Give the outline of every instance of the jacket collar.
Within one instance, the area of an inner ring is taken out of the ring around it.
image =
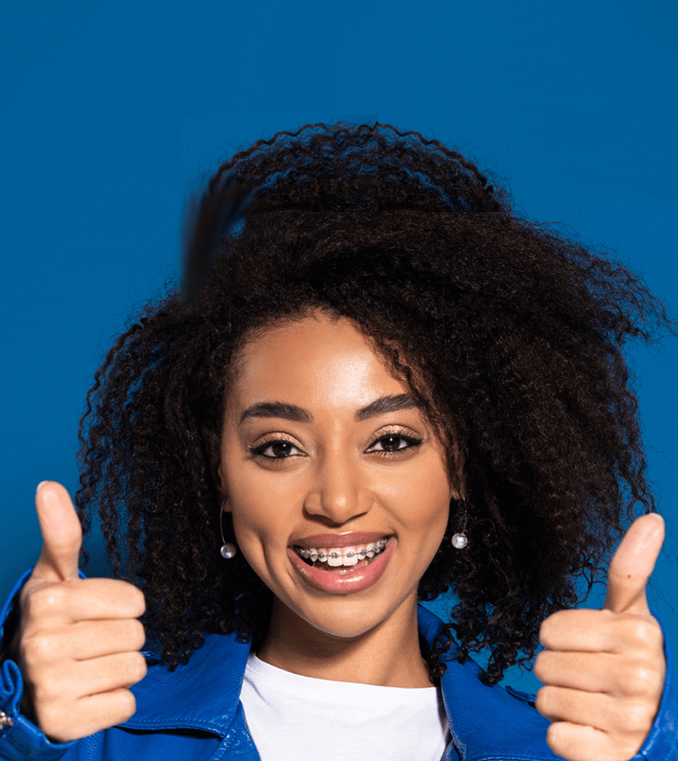
[[[149,667],[146,677],[131,689],[137,701],[137,708],[133,717],[121,726],[135,729],[150,730],[186,728],[208,731],[224,737],[233,721],[237,710],[241,688],[251,644],[238,642],[234,635],[211,634],[206,636],[203,646],[193,652],[187,664],[178,666],[173,673],[160,664]]]
[[[454,744],[461,758],[467,761],[478,758],[506,759],[509,755],[512,760],[535,759],[552,761],[563,760],[553,754],[546,742],[547,729],[550,723],[535,710],[532,696],[509,688],[487,686],[480,681],[481,667],[470,658],[463,664],[454,659],[459,647],[455,645],[442,657],[448,667],[441,680],[441,690]],[[442,630],[443,621],[419,605],[419,628],[429,644],[436,641]]]
[[[188,664],[179,666],[173,673],[162,665],[150,666],[146,677],[132,689],[137,701],[137,711],[131,719],[121,726],[136,730],[193,729],[211,732],[223,738],[228,734],[236,716],[243,716],[238,711],[239,697],[251,644],[238,642],[234,635],[206,635],[204,645],[192,654]],[[549,722],[527,705],[530,701],[527,696],[512,690],[485,686],[479,679],[480,667],[469,658],[463,665],[453,659],[458,647],[454,646],[443,656],[448,668],[441,680],[441,688],[454,744],[461,758],[468,760],[489,756],[503,758],[510,747],[512,759],[556,759],[545,742],[546,732]],[[440,635],[443,625],[441,619],[419,605],[418,617],[419,629],[431,647]]]

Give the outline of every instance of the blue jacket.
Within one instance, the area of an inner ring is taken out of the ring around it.
[[[210,759],[228,761],[258,761],[259,757],[248,731],[239,698],[250,645],[237,642],[233,636],[212,634],[206,637],[205,644],[191,656],[190,662],[171,673],[163,666],[154,664],[150,653],[148,675],[134,689],[138,709],[129,721],[78,741],[61,745],[50,743],[39,730],[19,713],[23,685],[19,669],[13,661],[5,661],[0,668],[0,709],[15,722],[0,731],[0,758],[4,761],[34,760],[93,761],[193,761]],[[535,710],[533,697],[509,688],[484,686],[477,677],[481,669],[471,659],[462,665],[448,657],[448,668],[440,683],[452,737],[442,761],[541,761],[558,759],[547,746],[545,738],[549,722]],[[678,688],[667,646],[667,678],[659,711],[648,738],[633,761],[678,761]],[[418,627],[431,645],[441,632],[442,622],[434,615],[420,606]],[[13,598],[25,579],[25,575],[17,584],[1,615],[0,624],[4,623]]]

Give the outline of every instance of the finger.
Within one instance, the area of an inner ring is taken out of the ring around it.
[[[80,739],[128,720],[136,710],[135,696],[127,689],[118,689],[106,693],[83,697],[76,702],[77,709],[64,701],[55,701],[48,710],[41,711],[38,717],[39,726],[52,742],[64,743]]]
[[[77,660],[87,660],[114,654],[141,650],[145,644],[146,638],[143,625],[136,619],[126,619],[122,620],[98,621],[81,622],[74,625],[71,635],[73,641],[79,643],[79,647],[73,650],[73,657]]]
[[[46,620],[57,619],[72,622],[98,620],[139,618],[145,611],[145,600],[142,592],[131,584],[121,580],[105,578],[79,579],[64,583],[43,586],[30,593],[24,601],[27,624],[25,636],[29,636],[34,629],[30,622],[34,622],[34,627],[44,627]]]
[[[590,692],[606,693],[617,698],[640,696],[655,698],[661,698],[664,679],[664,673],[642,658],[631,661],[616,654],[605,653],[563,652],[544,650],[538,655],[534,665],[534,674],[545,684]]]
[[[78,562],[82,539],[82,531],[79,519],[67,490],[60,483],[47,481],[40,484],[36,492],[36,509],[43,539],[42,552],[34,569],[32,578],[48,581],[64,581],[78,578]]]
[[[652,724],[657,709],[650,700],[634,699],[621,700],[606,694],[589,692],[547,685],[538,690],[535,706],[542,715],[551,721],[565,721],[590,726],[605,732],[616,733],[636,733],[646,735]]]
[[[542,622],[539,633],[540,641],[548,650],[561,651],[575,651],[616,653],[635,648],[661,650],[663,646],[663,636],[658,622],[651,615],[625,614],[617,614],[607,610],[576,609],[557,611]]]
[[[534,675],[545,684],[591,692],[601,692],[614,694],[617,690],[615,666],[618,662],[618,656],[609,653],[573,652],[563,652],[544,650],[538,654],[534,664]]]
[[[638,750],[640,746],[637,742],[627,738],[619,739],[615,745],[608,734],[589,726],[585,726],[569,722],[558,721],[551,724],[547,732],[547,742],[552,751],[556,754],[571,761],[600,761],[600,759],[609,759],[609,761],[624,761],[634,756]]]
[[[143,655],[137,651],[119,653],[85,661],[73,662],[67,665],[69,676],[68,688],[71,692],[71,698],[76,699],[86,696],[109,692],[116,689],[129,688],[143,679],[146,674],[147,668]]]
[[[30,667],[36,664],[55,663],[68,659],[79,661],[97,658],[118,653],[140,650],[145,642],[145,634],[143,626],[136,618],[104,621],[86,621],[67,625],[56,631],[51,631],[47,634],[37,633],[24,639],[23,648],[23,661]]]
[[[537,692],[535,706],[540,714],[551,721],[566,721],[594,727],[599,730],[607,732],[612,730],[610,715],[614,714],[615,700],[608,695],[575,690],[551,685],[546,685]]]
[[[663,543],[665,527],[663,518],[654,512],[636,519],[624,536],[611,561],[608,571],[607,593],[604,608],[612,611],[645,614],[649,613],[645,591],[647,582],[653,570]]]
[[[126,721],[133,716],[136,710],[136,700],[134,694],[127,689],[123,688],[105,693],[84,697],[78,701],[78,706],[83,708],[82,719],[86,720],[89,716],[92,723],[91,728],[86,728],[85,736]]]

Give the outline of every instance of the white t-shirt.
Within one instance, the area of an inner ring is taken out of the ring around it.
[[[345,761],[441,761],[449,737],[449,728],[441,697],[437,688],[399,688],[325,680],[296,675],[273,666],[250,654],[241,693],[247,725],[262,761],[299,761],[303,759],[335,759]]]

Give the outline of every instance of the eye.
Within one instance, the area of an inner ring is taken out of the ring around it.
[[[255,456],[276,460],[284,459],[302,454],[298,447],[286,440],[279,439],[277,440],[271,440],[250,448],[250,449]]]
[[[394,433],[382,436],[375,441],[367,450],[382,453],[396,453],[417,447],[422,443],[423,439]]]

